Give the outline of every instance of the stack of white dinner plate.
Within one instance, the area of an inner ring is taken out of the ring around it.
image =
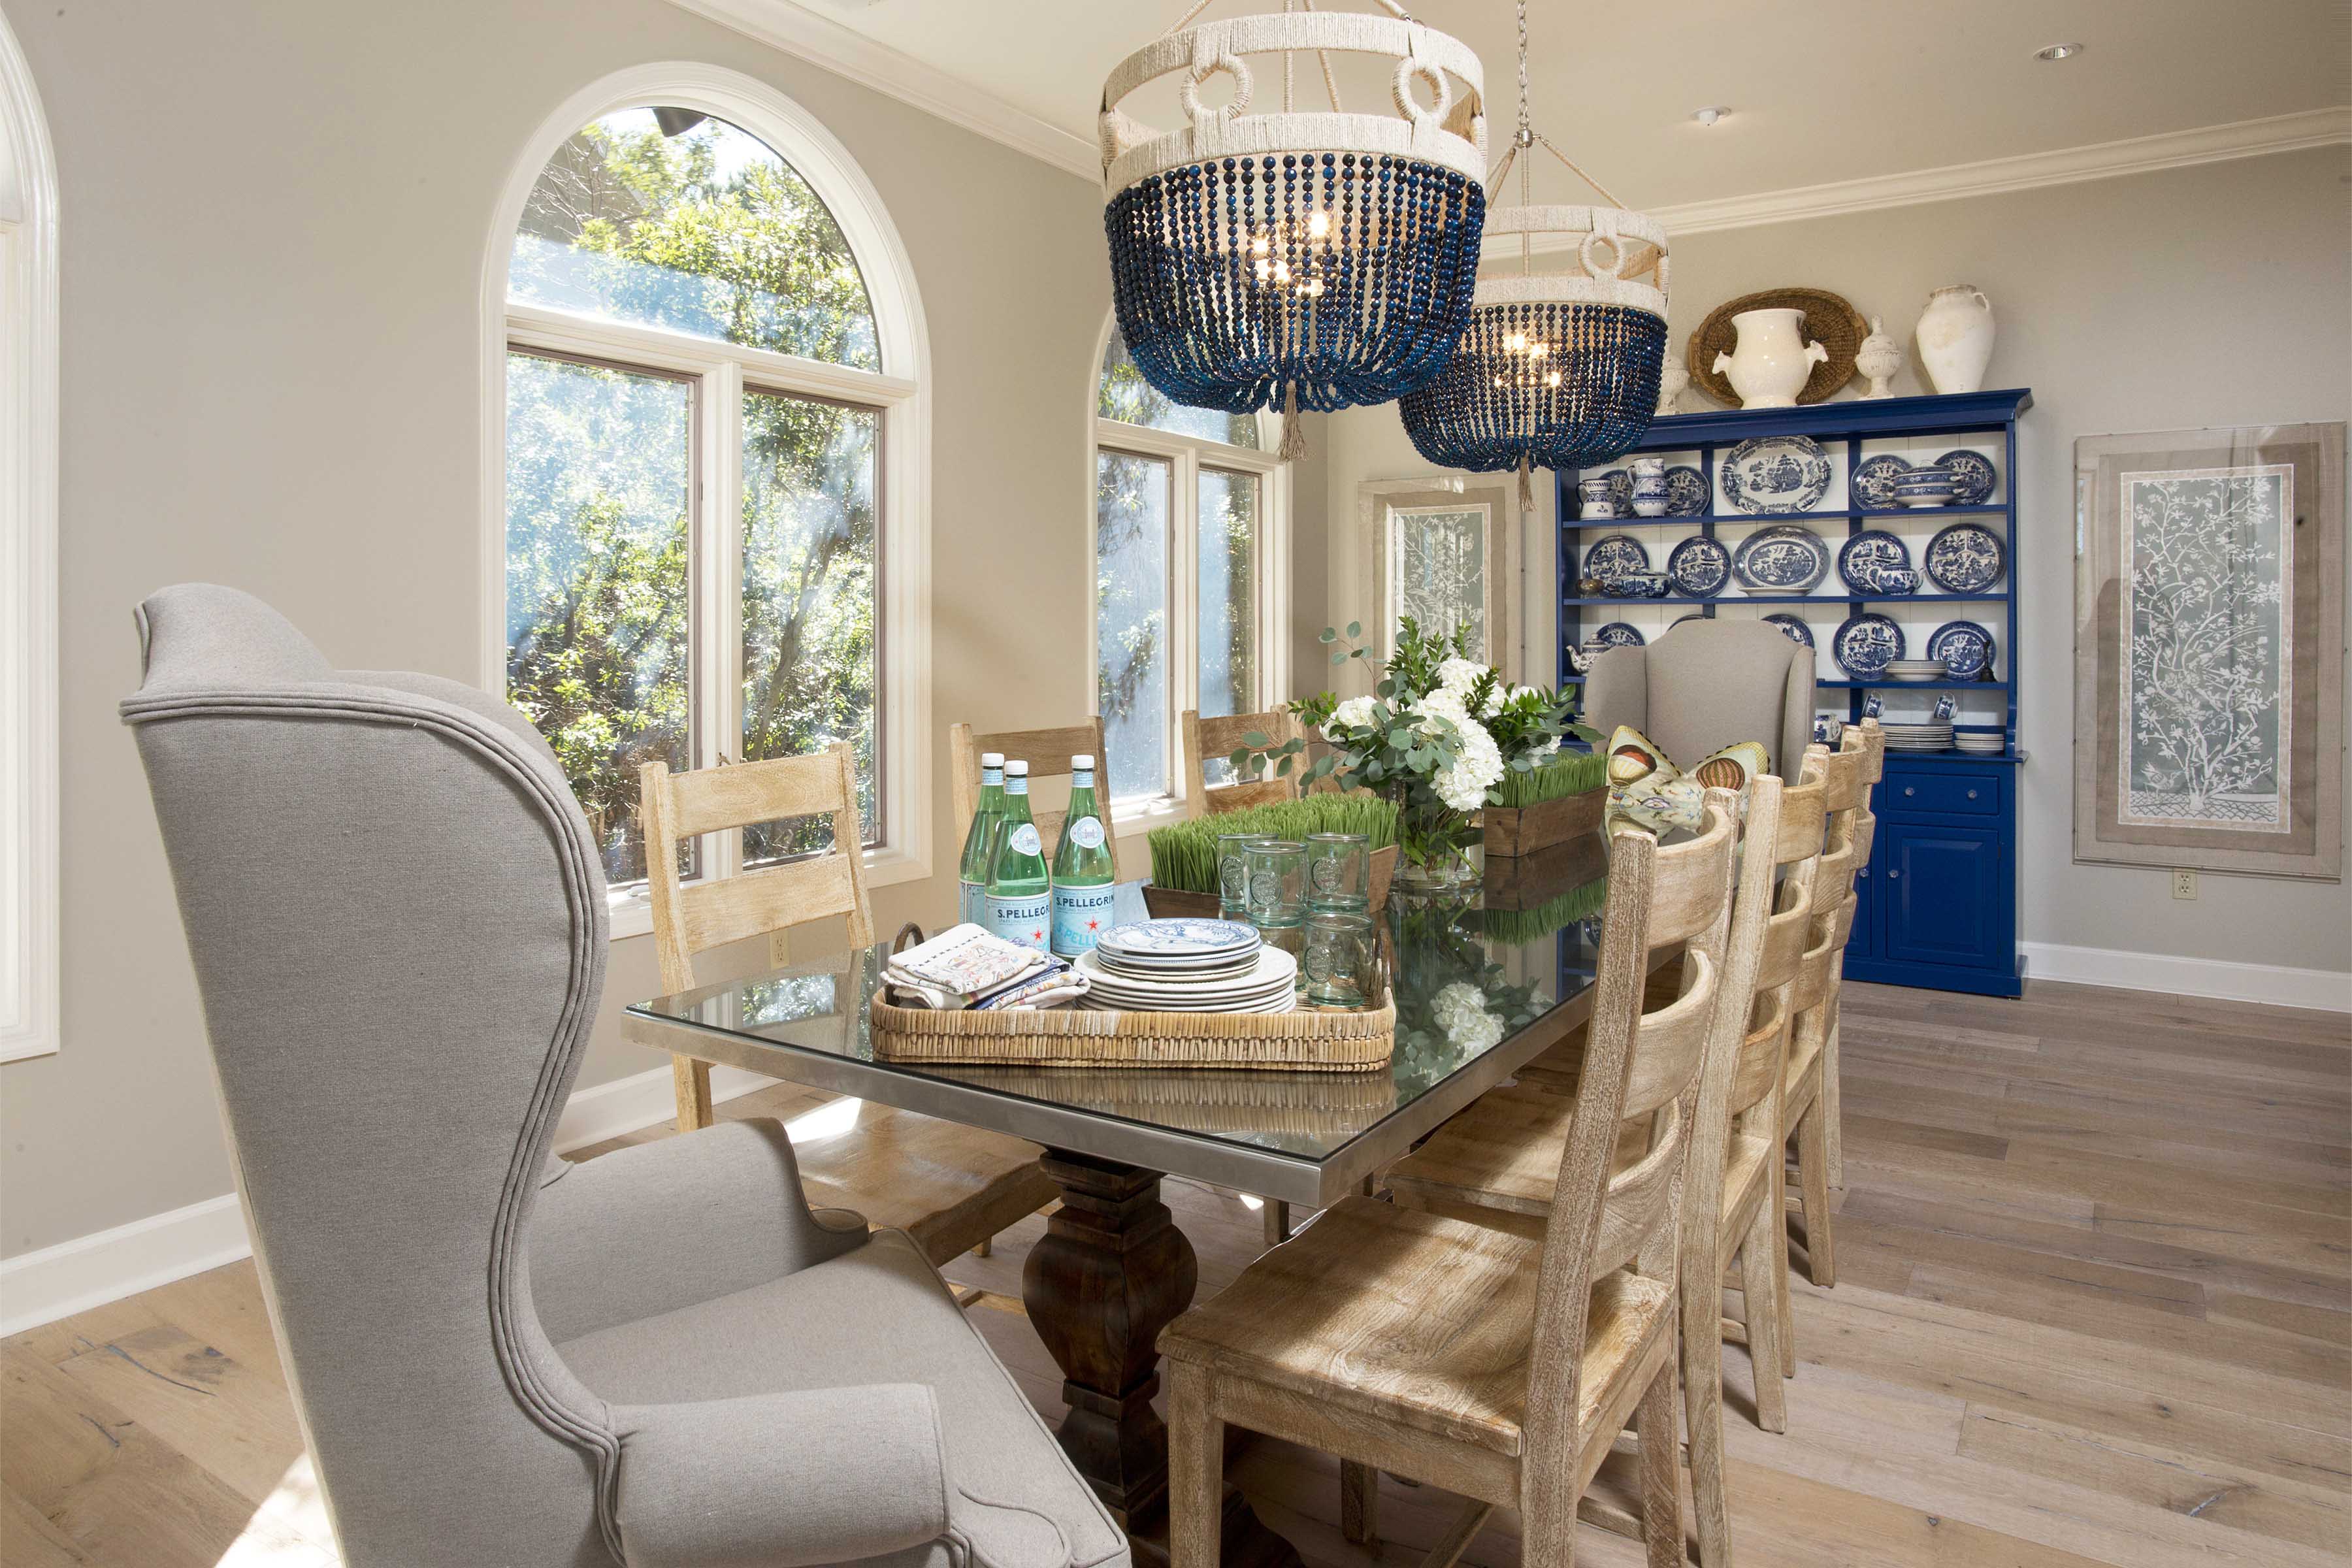
[[[1964,753],[1998,755],[2005,751],[2005,737],[1998,731],[1971,731],[1957,734],[1954,742],[1957,749]]]
[[[1286,1013],[1296,1006],[1297,962],[1289,953],[1264,944],[1257,930],[1244,923],[1217,920],[1178,918],[1146,920],[1103,931],[1094,951],[1080,955],[1076,965],[1089,982],[1089,1000],[1097,1005],[1123,1010]]]
[[[1906,682],[1941,680],[1949,679],[1948,668],[1945,661],[1938,659],[1907,659],[1892,661],[1885,668],[1885,675],[1891,680]]]
[[[1891,751],[1949,751],[1954,746],[1955,727],[1949,722],[1916,724],[1883,723],[1886,747]]]

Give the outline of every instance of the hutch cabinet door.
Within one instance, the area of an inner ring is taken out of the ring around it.
[[[1882,956],[1889,961],[1980,967],[1999,965],[2009,924],[2002,903],[2007,895],[2000,824],[1937,825],[1881,818],[1874,855],[1877,900],[1881,905]]]

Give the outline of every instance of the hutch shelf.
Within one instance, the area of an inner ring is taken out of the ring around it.
[[[1610,626],[1649,640],[1683,617],[1780,616],[1801,622],[1817,651],[1817,711],[1854,722],[1882,703],[1886,721],[1927,721],[1940,695],[1953,697],[1957,729],[2001,735],[1999,753],[1890,752],[1873,803],[1878,824],[1870,863],[1856,880],[1861,901],[1844,963],[1849,978],[2014,997],[2021,989],[2017,872],[2019,658],[2017,419],[2032,406],[2031,391],[2015,389],[1958,395],[1834,402],[1789,409],[1717,411],[1658,418],[1632,455],[1652,453],[1698,470],[1706,482],[1706,510],[1692,516],[1584,520],[1578,513],[1577,470],[1558,474],[1560,681],[1577,682],[1566,654]],[[1819,533],[1833,556],[1850,536],[1880,529],[1903,541],[1914,568],[1924,568],[1927,542],[1945,526],[1966,520],[2000,535],[2005,556],[2001,576],[1978,593],[1936,589],[1921,570],[1921,592],[1901,597],[1858,593],[1834,567],[1808,593],[1746,593],[1736,577],[1716,595],[1644,600],[1588,595],[1580,589],[1586,550],[1601,537],[1625,533],[1643,542],[1653,570],[1663,570],[1675,543],[1699,533],[1733,547],[1758,529],[1797,523]],[[1852,678],[1833,652],[1837,627],[1864,612],[1885,616],[1901,628],[1906,656],[1924,657],[1927,640],[1945,623],[1969,620],[1993,635],[1993,662],[1987,680],[1911,682]],[[1751,514],[1735,507],[1722,484],[1722,464],[1743,442],[1782,437],[1805,437],[1820,446],[1832,466],[1828,490],[1804,512]],[[1890,509],[1864,507],[1848,487],[1854,468],[1882,453],[1920,465],[1966,447],[1994,465],[1995,487],[1980,505]]]

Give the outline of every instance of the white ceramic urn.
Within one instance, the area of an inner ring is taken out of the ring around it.
[[[1719,353],[1713,365],[1714,374],[1727,375],[1745,408],[1791,407],[1810,377],[1812,364],[1827,360],[1829,352],[1820,342],[1801,342],[1802,310],[1790,307],[1739,311],[1732,319],[1738,335],[1734,353]]]
[[[1858,349],[1855,359],[1855,369],[1868,379],[1868,389],[1858,395],[1864,399],[1880,399],[1890,396],[1890,380],[1901,369],[1904,360],[1902,349],[1883,330],[1881,318],[1871,317],[1871,331]]]
[[[1920,363],[1936,392],[1946,395],[1973,392],[1981,387],[1995,339],[1993,313],[1989,299],[1974,286],[1963,284],[1935,289],[1916,327]]]

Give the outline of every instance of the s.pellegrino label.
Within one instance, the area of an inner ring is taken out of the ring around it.
[[[1053,912],[1051,951],[1068,959],[1095,948],[1099,933],[1110,925],[1116,872],[1097,803],[1093,756],[1083,754],[1072,758],[1072,793],[1053,862]]]

